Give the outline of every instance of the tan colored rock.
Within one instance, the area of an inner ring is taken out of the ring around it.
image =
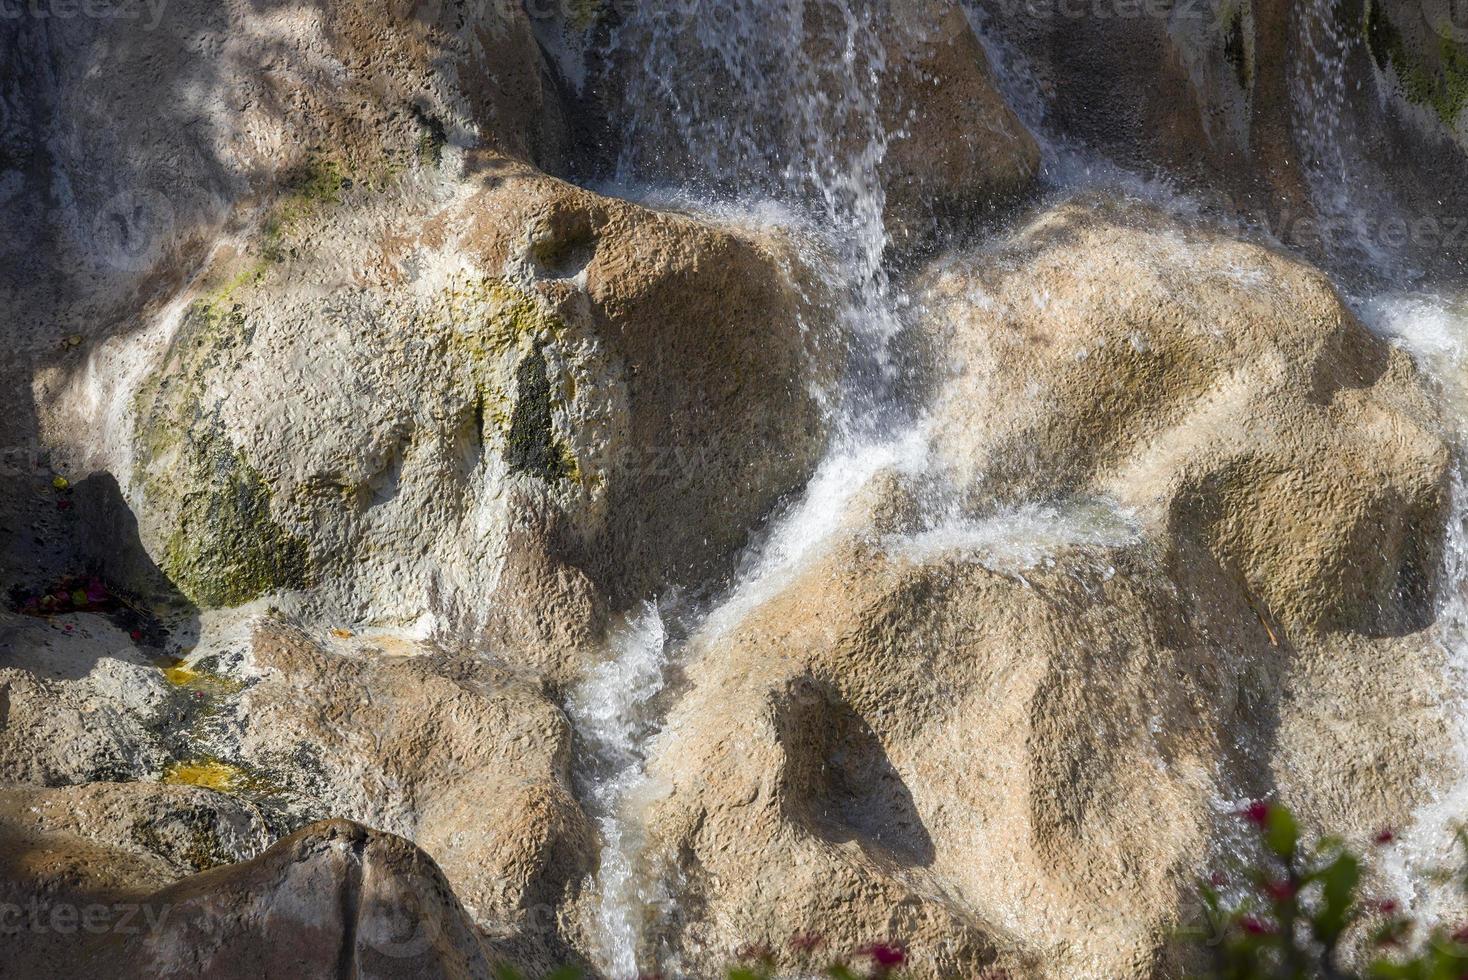
[[[1283,253],[1177,224],[1150,210],[1079,199],[1046,213],[996,248],[938,269],[927,281],[922,301],[947,380],[941,383],[935,441],[956,482],[978,497],[1013,501],[1081,493],[1112,497],[1176,540],[1199,539],[1226,573],[1243,578],[1261,615],[1291,631],[1344,629],[1395,633],[1425,626],[1431,606],[1447,497],[1448,458],[1434,412],[1407,354],[1373,337],[1344,306],[1322,273]]]
[[[685,695],[656,744],[646,790],[632,805],[652,830],[640,871],[673,897],[653,918],[648,940],[706,970],[746,942],[768,945],[793,967],[790,936],[817,931],[842,951],[875,941],[906,940],[918,976],[974,975],[996,965],[1028,977],[1167,977],[1189,969],[1175,932],[1189,913],[1198,875],[1245,839],[1234,810],[1248,798],[1281,797],[1321,831],[1359,835],[1406,820],[1450,768],[1450,700],[1432,633],[1408,631],[1429,617],[1448,454],[1409,359],[1366,333],[1316,270],[1276,252],[1172,224],[1150,210],[1080,200],[1051,210],[1005,243],[941,266],[925,279],[919,315],[936,362],[927,472],[884,471],[855,496],[838,532],[775,594],[694,639]]]
[[[0,787],[0,831],[12,852],[31,854],[27,864],[38,876],[44,865],[38,857],[50,853],[61,861],[77,841],[87,842],[79,854],[89,847],[113,852],[118,868],[132,867],[130,881],[160,886],[199,872],[253,858],[272,842],[265,821],[253,806],[236,798],[199,787],[142,782],[100,783],[47,789],[23,786]],[[44,879],[37,877],[34,884],[44,888]]]
[[[477,180],[445,190],[407,183],[401,195],[372,192],[304,207],[279,233],[277,259],[224,258],[203,292],[173,323],[158,368],[137,383],[130,452],[99,442],[95,462],[130,472],[143,544],[165,574],[191,601],[206,608],[237,605],[264,594],[315,589],[304,602],[339,621],[414,624],[482,640],[563,683],[598,637],[608,607],[707,572],[742,544],[748,529],[807,475],[824,440],[824,424],[814,388],[831,376],[833,357],[820,349],[824,318],[791,248],[680,216],[597,196],[497,158],[476,158]]]
[[[434,857],[476,923],[515,946],[521,966],[545,971],[575,956],[557,937],[558,907],[577,891],[595,860],[592,829],[570,790],[571,732],[564,715],[528,681],[475,659],[451,658],[409,645],[376,647],[373,640],[340,641],[329,651],[289,625],[266,622],[254,629],[247,669],[262,676],[228,710],[227,756],[248,767],[271,792],[296,800],[301,813],[347,818],[409,838]]]
[[[254,860],[201,874],[160,889],[119,862],[117,852],[64,836],[47,838],[44,846],[79,863],[69,875],[35,891],[8,875],[3,891],[21,910],[21,930],[7,945],[5,976],[80,975],[100,973],[122,977],[220,976],[405,977],[477,978],[490,976],[493,961],[432,860],[406,841],[340,820],[314,825],[282,841]]]
[[[0,611],[0,783],[58,786],[94,781],[157,777],[168,757],[158,730],[169,712],[170,694],[161,674],[123,632],[98,615],[80,614],[45,620]]]
[[[1177,582],[1165,546],[1145,540],[1098,546],[1081,528],[1042,547],[924,543],[924,538],[862,530],[842,539],[779,595],[756,608],[728,634],[702,641],[687,672],[692,691],[674,710],[654,755],[644,810],[654,843],[641,858],[643,874],[671,892],[666,914],[654,915],[647,939],[706,972],[746,943],[767,945],[793,968],[792,936],[821,934],[827,952],[854,951],[872,942],[905,942],[915,977],[972,976],[997,967],[1019,976],[1085,978],[1169,977],[1185,969],[1187,950],[1172,940],[1190,910],[1198,877],[1246,836],[1234,810],[1245,800],[1278,793],[1317,827],[1361,836],[1402,821],[1429,795],[1432,775],[1450,747],[1439,662],[1428,640],[1329,639],[1296,649],[1276,647],[1242,591],[1226,580]]]

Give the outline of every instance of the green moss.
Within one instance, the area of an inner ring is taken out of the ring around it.
[[[271,495],[262,477],[236,453],[221,449],[223,438],[219,435],[193,443],[198,455],[190,461],[190,475],[202,478],[198,488],[186,491],[181,497],[177,528],[167,541],[161,567],[182,593],[203,607],[233,607],[275,590],[303,588],[309,584],[309,550],[304,542],[284,530],[272,518],[270,508]]]
[[[1368,0],[1364,18],[1364,30],[1368,47],[1376,64],[1384,71],[1390,68],[1395,74],[1404,95],[1409,101],[1432,109],[1447,127],[1453,128],[1468,102],[1468,50],[1446,34],[1437,36],[1436,50],[1429,54],[1416,52],[1383,10],[1380,0]]]
[[[285,531],[271,516],[271,495],[265,480],[230,443],[213,408],[204,404],[202,386],[227,350],[248,344],[253,332],[238,305],[223,309],[202,300],[190,309],[162,369],[140,389],[135,407],[138,424],[135,477],[150,498],[167,506],[175,516],[175,528],[166,541],[159,567],[185,596],[202,607],[237,606],[269,591],[306,587],[311,579],[307,544]]]
[[[339,204],[341,191],[354,183],[335,160],[311,154],[300,168],[285,178],[280,196],[270,209],[263,224],[260,253],[266,265],[282,261],[288,252],[285,240],[291,229],[301,221],[320,210],[323,206]]]
[[[447,130],[442,120],[426,112],[415,104],[411,108],[420,131],[417,147],[417,155],[419,162],[425,166],[436,168],[441,164],[443,150],[447,143]]]
[[[474,360],[500,355],[561,336],[565,329],[562,321],[552,313],[547,312],[535,298],[503,280],[489,279],[475,282],[445,297],[443,304],[455,329],[452,341]]]
[[[521,362],[517,370],[517,400],[511,418],[504,456],[513,471],[529,473],[548,482],[579,480],[579,470],[574,455],[556,439],[552,421],[551,390],[543,351],[538,345]]]

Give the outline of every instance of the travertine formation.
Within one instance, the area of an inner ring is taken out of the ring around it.
[[[1266,146],[1290,100],[1281,4],[1199,5],[1200,21],[1126,19],[1090,35],[1083,17],[1008,24],[1023,58],[972,31],[997,15],[953,0],[806,1],[802,55],[846,78],[856,25],[880,38],[872,73],[887,277],[833,276],[830,230],[600,183],[637,61],[614,4],[173,0],[156,20],[0,20],[0,42],[29,83],[0,82],[0,198],[5,256],[0,578],[14,601],[0,611],[0,909],[102,909],[95,928],[6,935],[0,976],[489,977],[497,967],[605,970],[604,859],[612,849],[636,873],[638,962],[672,976],[713,976],[739,949],[766,948],[791,970],[807,961],[810,935],[834,956],[880,940],[905,943],[914,977],[1170,978],[1191,966],[1176,931],[1191,915],[1198,871],[1240,846],[1233,812],[1243,799],[1279,797],[1312,829],[1356,835],[1400,823],[1455,774],[1452,697],[1437,634],[1454,463],[1435,391],[1405,352],[1363,327],[1322,267],[1196,210],[1142,203],[1113,186],[1074,192],[1041,183],[1041,144],[1000,92],[1031,71],[1052,127],[1207,179],[1203,193],[1247,212],[1265,188],[1304,207],[1310,178]],[[1445,41],[1417,63],[1443,4],[1369,4],[1354,64],[1393,97],[1370,111],[1443,131],[1416,184],[1427,188],[1462,163],[1461,45]],[[679,609],[666,643],[677,650],[637,747],[596,745],[568,708],[638,602]],[[790,510],[847,430],[844,406],[876,389],[908,420],[894,464],[855,468],[809,541]],[[636,847],[611,840],[592,783],[614,764],[637,776],[616,817],[639,828]],[[879,291],[895,324],[878,359],[850,328],[859,289]],[[675,183],[694,163],[669,140],[635,148]],[[738,109],[713,60],[696,105]],[[805,543],[770,573],[785,536]]]

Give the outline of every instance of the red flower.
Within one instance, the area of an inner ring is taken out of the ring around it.
[[[1270,804],[1263,801],[1253,801],[1238,814],[1256,825],[1262,827],[1267,823],[1270,813]]]
[[[891,969],[902,965],[906,959],[905,951],[899,947],[881,943],[868,946],[863,952],[872,958],[881,969]]]
[[[1377,909],[1381,914],[1389,916],[1395,915],[1399,907],[1397,900],[1387,899],[1377,903]]]
[[[1269,935],[1273,930],[1269,925],[1252,916],[1244,916],[1238,922],[1239,927],[1246,933],[1250,935],[1256,936]]]
[[[1382,847],[1395,841],[1396,837],[1395,831],[1390,828],[1383,828],[1377,832],[1373,839],[1375,844]]]
[[[130,639],[134,642],[142,641],[143,633],[141,629],[134,629],[129,632]]]

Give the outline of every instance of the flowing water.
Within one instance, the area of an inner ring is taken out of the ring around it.
[[[719,635],[779,590],[834,537],[851,497],[880,470],[925,474],[928,438],[922,413],[903,401],[904,384],[891,349],[899,333],[904,296],[888,274],[882,165],[894,134],[883,126],[884,52],[868,5],[858,0],[688,0],[675,4],[640,4],[612,38],[606,60],[625,75],[615,193],[646,198],[651,189],[701,208],[819,240],[834,319],[850,356],[847,378],[831,404],[832,444],[806,489],[749,548],[729,586],[714,599],[690,606],[668,596],[637,611],[616,636],[606,660],[573,694],[569,707],[583,745],[582,795],[602,831],[601,864],[597,875],[599,967],[618,980],[655,965],[642,946],[648,910],[667,899],[645,861],[641,813],[654,789],[646,772],[676,670],[694,638]],[[1468,434],[1468,305],[1455,290],[1421,284],[1405,259],[1372,232],[1393,209],[1389,189],[1364,161],[1351,123],[1346,78],[1354,40],[1341,33],[1329,0],[1308,0],[1295,15],[1299,58],[1289,86],[1314,209],[1338,230],[1324,258],[1344,293],[1370,327],[1409,350],[1441,390],[1447,426],[1461,461]],[[928,531],[890,544],[896,552],[965,551],[994,568],[1021,569],[1070,542],[1124,544],[1135,533],[1122,514],[1029,506],[978,518],[943,507],[940,496],[930,508]],[[1042,144],[1044,179],[1053,195],[1102,184],[1193,219],[1200,208],[1164,180],[1138,177],[1043,127],[1044,103],[1020,57],[995,40],[977,9],[968,8],[1006,96]],[[1456,478],[1438,627],[1454,691],[1468,692],[1468,533],[1468,479]],[[1449,821],[1468,806],[1468,778],[1423,809],[1394,872],[1403,888],[1446,851]],[[1468,761],[1468,704],[1457,736],[1462,760]]]
[[[828,260],[821,270],[848,365],[846,381],[831,401],[831,447],[806,490],[744,556],[731,588],[689,614],[688,631],[706,636],[735,624],[743,612],[774,593],[831,536],[851,495],[882,467],[920,467],[923,441],[907,423],[892,390],[896,375],[889,348],[900,327],[898,304],[884,261],[889,244],[884,222],[886,200],[880,174],[890,139],[879,102],[886,57],[868,5],[856,0],[696,0],[672,5],[641,4],[613,37],[609,59],[634,62],[623,99],[622,148],[614,184],[626,195],[645,194],[649,186],[674,189],[679,199],[758,223],[773,217],[782,232],[816,242]],[[609,659],[572,696],[572,715],[587,746],[583,793],[601,828],[599,966],[614,979],[638,975],[641,925],[658,899],[656,877],[643,868],[640,811],[649,790],[645,766],[658,726],[657,699],[687,644],[669,640],[651,608],[612,644]]]

